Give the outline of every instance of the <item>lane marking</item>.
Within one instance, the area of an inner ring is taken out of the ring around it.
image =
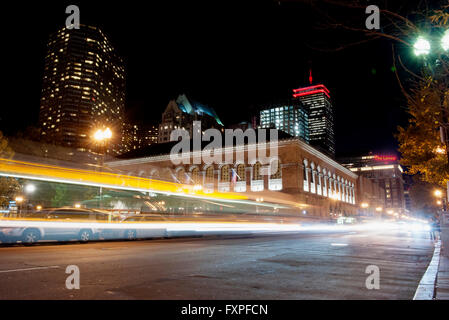
[[[59,266],[47,266],[45,267],[40,267],[24,268],[18,269],[4,270],[0,270],[0,273],[6,273],[15,272],[28,271],[39,270],[48,269],[52,269],[59,268]]]
[[[427,269],[420,282],[413,298],[413,300],[432,300],[434,296],[435,287],[439,264],[440,259],[441,241],[442,240],[438,240],[438,241],[435,245],[434,253],[431,261]]]
[[[344,243],[331,243],[331,246],[348,246],[348,244]]]

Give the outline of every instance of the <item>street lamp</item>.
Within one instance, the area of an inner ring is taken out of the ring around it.
[[[99,129],[95,132],[93,136],[94,140],[98,143],[100,147],[101,158],[100,171],[102,167],[103,167],[107,143],[112,137],[112,131],[108,128],[107,128],[103,130]],[[102,197],[102,187],[100,187],[99,206],[100,207],[101,207]]]
[[[446,148],[445,152],[447,156],[448,164],[449,162],[449,124],[448,120],[449,110],[446,109],[444,105],[445,98],[445,94],[447,91],[447,81],[444,76],[440,73],[435,72],[434,68],[428,63],[425,57],[430,54],[431,50],[431,45],[429,41],[423,37],[419,36],[413,46],[414,52],[416,56],[423,56],[425,65],[430,71],[432,75],[433,80],[438,80],[434,82],[436,82],[438,87],[438,91],[441,91],[440,97],[441,103],[440,102],[441,108],[440,131],[441,142],[445,144]],[[449,28],[441,38],[440,41],[441,48],[438,53],[442,53],[442,54],[447,56],[449,48]],[[440,57],[434,60],[437,67],[443,64]],[[440,149],[436,153],[442,153]]]
[[[441,40],[441,45],[444,51],[448,51],[449,49],[449,30],[446,30],[446,31],[444,35]]]
[[[426,55],[430,53],[430,49],[431,47],[429,41],[422,37],[419,37],[416,41],[413,47],[415,55],[419,56],[422,55]]]
[[[22,203],[24,200],[25,199],[21,196],[17,196],[15,199],[15,200],[18,205],[18,213],[20,214],[22,210]]]
[[[25,186],[25,192],[28,193],[33,193],[36,189],[36,188],[33,184],[29,184]]]
[[[442,191],[440,190],[435,190],[434,193],[435,197],[436,197],[440,198],[442,195]]]

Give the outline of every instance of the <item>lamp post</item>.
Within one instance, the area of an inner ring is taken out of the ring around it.
[[[94,140],[98,143],[100,151],[101,156],[100,157],[100,171],[104,164],[104,162],[105,154],[107,150],[107,145],[109,141],[112,137],[112,131],[108,128],[107,128],[103,130],[102,129],[98,129],[95,133],[93,137]],[[101,208],[102,198],[102,187],[100,187],[99,204],[99,208]]]
[[[432,51],[432,45],[425,37],[419,36],[413,46],[415,55],[424,57],[424,65],[430,72],[437,85],[437,88],[440,93],[441,107],[440,130],[440,135],[441,141],[446,147],[445,151],[449,166],[449,118],[448,120],[449,112],[448,107],[444,105],[445,97],[445,93],[448,88],[447,78],[442,73],[435,70],[437,68],[443,68],[447,70],[447,66],[442,66],[442,59],[435,59],[435,68],[429,63],[426,58]],[[439,40],[441,43],[437,46],[437,50],[433,50],[434,53],[443,56],[448,56],[449,52],[449,28]],[[437,153],[443,153],[439,149]]]
[[[21,196],[17,196],[15,199],[17,205],[18,203],[18,214],[20,217],[22,209],[22,204],[24,200],[25,199]]]

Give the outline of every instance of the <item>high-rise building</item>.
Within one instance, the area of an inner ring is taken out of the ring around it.
[[[403,169],[400,165],[396,156],[394,155],[377,155],[370,154],[362,156],[338,159],[341,164],[358,175],[368,178],[379,185],[383,189],[385,190],[385,197],[384,201],[385,205],[384,212],[388,214],[396,214],[398,215],[406,213],[406,201],[404,191]]]
[[[97,27],[81,25],[79,29],[69,29],[63,28],[51,35],[47,45],[48,51],[45,58],[45,62],[39,120],[43,140],[51,141],[57,144],[74,148],[81,151],[95,151],[95,146],[92,140],[94,130],[109,127],[113,133],[112,138],[108,145],[108,150],[118,153],[121,140],[124,118],[125,88],[125,73],[123,61],[117,54],[106,35]]]
[[[210,128],[223,129],[223,124],[213,109],[198,102],[193,100],[190,100],[183,94],[178,96],[176,100],[170,100],[162,116],[162,120],[159,126],[158,139],[158,143],[163,143],[170,142],[170,135],[173,130],[180,129],[184,129],[189,132],[191,138],[192,137],[193,121],[201,121],[201,127],[203,131]]]
[[[142,148],[146,147],[150,145],[158,142],[158,125],[141,125],[126,123],[124,127],[122,139],[122,143],[121,154],[125,153]]]
[[[292,136],[302,138],[305,142],[309,142],[309,132],[308,115],[307,111],[299,101],[289,101],[274,103],[264,106],[264,109],[260,111],[260,128],[275,128]]]
[[[323,84],[311,86],[293,90],[293,97],[299,100],[308,109],[309,137],[310,144],[332,157],[335,157],[335,134],[334,111],[331,100],[329,91]]]

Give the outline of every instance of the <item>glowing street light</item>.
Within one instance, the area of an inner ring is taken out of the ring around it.
[[[381,212],[382,211],[382,207],[376,207],[376,209],[374,209],[378,212]]]
[[[17,196],[15,199],[16,202],[19,203],[23,202],[24,198],[21,196]]]
[[[36,210],[40,211],[41,209],[42,211],[42,206],[41,205],[37,205],[36,208]]]
[[[368,208],[369,204],[368,206],[368,203],[364,202],[365,203],[361,203],[361,207],[364,208]]]
[[[441,197],[442,195],[442,191],[440,190],[435,190],[434,193],[435,197]]]
[[[441,45],[444,51],[448,51],[449,49],[449,30],[446,30],[446,31],[444,35],[441,40]]]
[[[440,154],[445,154],[446,152],[444,148],[438,147],[435,149],[435,153]]]
[[[79,208],[82,206],[78,203],[77,202],[74,206],[76,207],[74,208]]]
[[[436,201],[437,205],[441,205],[442,203],[442,201],[440,200],[438,200]]]
[[[112,138],[112,131],[108,128],[107,128],[104,130],[99,129],[94,133],[94,137],[93,135],[94,140],[99,141],[99,142],[107,140]]]
[[[420,55],[426,55],[430,53],[430,47],[431,49],[430,43],[429,41],[422,37],[419,37],[413,46],[415,55],[419,56]]]
[[[25,192],[29,193],[33,193],[36,189],[35,185],[31,184],[29,184],[25,186]]]

